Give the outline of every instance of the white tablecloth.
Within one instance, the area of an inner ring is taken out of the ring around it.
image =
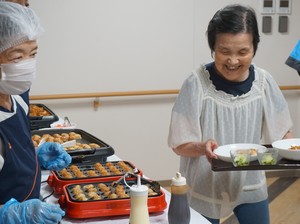
[[[72,219],[65,217],[62,219],[61,224],[77,223],[100,224],[128,224],[129,222],[129,216],[121,216],[119,217],[107,217],[103,218],[83,219]],[[164,211],[158,214],[156,213],[150,214],[150,220],[151,224],[168,224],[168,206]],[[191,214],[191,219],[190,224],[209,224],[210,222],[201,215],[191,208],[190,210]],[[51,194],[52,190],[48,184],[46,183],[42,183],[41,190],[41,198],[45,198],[47,196]],[[53,195],[52,196],[46,199],[46,202],[54,204],[58,204],[59,195]],[[165,198],[168,205],[169,205],[171,195],[169,192],[164,189],[162,189],[165,193],[166,198]],[[47,179],[49,175],[49,171],[42,171],[42,181]],[[107,161],[114,161],[121,160],[116,156],[115,155],[108,157]]]

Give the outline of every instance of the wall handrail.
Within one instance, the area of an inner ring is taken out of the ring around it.
[[[30,96],[30,100],[43,100],[64,99],[85,98],[90,98],[111,97],[115,97],[132,96],[153,95],[160,95],[177,94],[179,93],[179,89],[171,89],[167,90],[154,90],[134,91],[130,91],[110,92],[105,92],[87,93],[83,93],[65,94],[61,94],[41,95],[32,95]],[[300,85],[291,85],[289,86],[280,86],[281,91],[282,90],[300,90]]]
[[[300,85],[290,85],[288,86],[279,86],[281,90],[300,90]]]
[[[42,95],[34,95],[30,96],[30,100],[43,100],[58,99],[62,99],[83,98],[88,98],[109,97],[113,97],[132,96],[153,95],[161,95],[174,94],[178,94],[179,90],[177,89],[172,89],[168,90],[154,90],[136,91],[132,91],[112,92],[108,92],[88,93],[84,93],[66,94],[62,94]]]

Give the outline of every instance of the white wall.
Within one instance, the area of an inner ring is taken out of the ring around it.
[[[32,88],[31,95],[124,91],[168,89],[179,89],[186,76],[199,64],[211,61],[210,55],[205,34],[208,22],[215,12],[226,4],[235,2],[248,4],[258,10],[260,0],[231,1],[227,0],[220,1],[216,0],[205,1],[199,0],[151,0],[146,1],[136,0],[91,0],[87,1],[71,0],[30,0],[31,7],[37,12],[46,31],[44,35],[39,39],[39,52],[38,77]],[[60,116],[68,116],[72,121],[76,122],[78,127],[87,131],[113,146],[118,156],[125,160],[131,161],[144,171],[146,175],[156,180],[169,179],[174,175],[178,168],[179,159],[167,146],[167,137],[171,111],[176,95],[167,96],[120,97],[100,99],[101,106],[96,112],[92,106],[93,99],[35,101],[35,103],[44,103]],[[300,2],[293,0],[293,13],[289,16],[290,20],[289,34],[281,34],[277,32],[278,20],[278,15],[273,15],[273,31],[271,35],[261,35],[261,42],[254,62],[271,72],[280,85],[292,85],[299,84],[300,79],[295,71],[283,64],[299,37],[299,20]],[[297,118],[300,108],[300,94],[298,90],[284,93],[288,100],[296,127],[295,131],[298,136],[300,132],[297,128],[300,122]],[[262,16],[258,13],[260,24]]]

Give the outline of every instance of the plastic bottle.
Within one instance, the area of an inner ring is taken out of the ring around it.
[[[139,175],[138,176],[137,181],[137,185],[134,185],[130,187],[130,196],[131,204],[130,217],[129,224],[150,224],[148,208],[148,187],[145,185],[141,185],[141,179]]]
[[[187,197],[187,193],[189,189],[188,185],[186,183],[186,178],[182,177],[181,173],[177,172],[175,177],[173,179],[172,177],[171,192],[171,198],[168,213],[168,218],[169,224],[189,224],[190,222],[190,210]]]

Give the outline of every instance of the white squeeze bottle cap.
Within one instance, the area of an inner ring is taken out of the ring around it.
[[[181,173],[179,172],[177,172],[175,177],[172,178],[172,185],[178,186],[182,186],[186,185],[186,178],[181,176]]]
[[[139,174],[137,177],[137,185],[132,185],[134,186],[130,187],[130,194],[133,196],[141,196],[148,195],[148,187],[146,185],[142,185],[141,182],[141,178]]]

